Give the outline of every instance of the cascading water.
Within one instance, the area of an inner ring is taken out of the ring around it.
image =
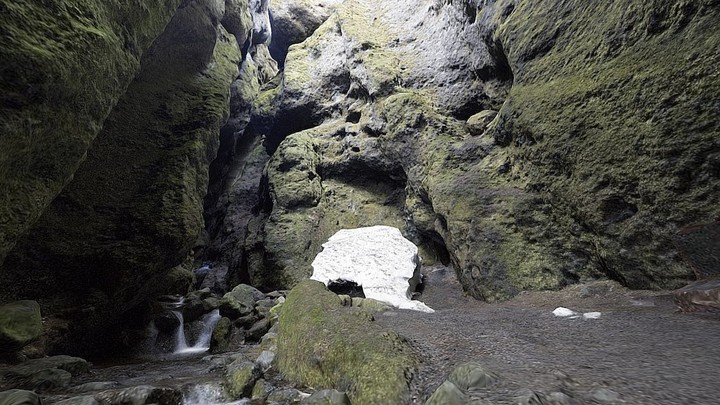
[[[183,297],[175,296],[164,296],[160,302],[160,305],[177,320],[175,329],[172,334],[172,354],[177,355],[182,355],[208,352],[213,331],[218,322],[221,317],[218,308],[204,315],[199,321],[199,331],[193,344],[189,344],[186,334],[185,322],[182,309],[185,302]],[[157,336],[157,330],[152,323],[150,326],[155,329],[155,336]]]
[[[185,335],[183,318],[182,313],[175,311],[179,320],[179,324],[176,333],[176,342],[173,354],[184,354],[201,353],[209,350],[210,342],[214,328],[221,317],[217,308],[204,316],[200,322],[202,323],[203,327],[194,345],[188,346]]]

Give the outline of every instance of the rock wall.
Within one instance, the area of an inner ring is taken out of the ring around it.
[[[323,240],[338,229],[381,224],[399,226],[425,250],[425,258],[453,261],[464,288],[478,299],[505,299],[525,289],[556,288],[585,279],[610,278],[633,288],[677,288],[693,277],[690,268],[678,255],[675,240],[678,230],[687,225],[712,221],[719,216],[720,174],[718,156],[717,92],[720,79],[711,67],[717,62],[720,37],[713,28],[720,20],[715,1],[613,2],[588,6],[576,1],[428,1],[421,4],[357,1],[343,3],[305,42],[290,46],[281,79],[261,90],[253,119],[255,132],[264,135],[267,149],[274,153],[265,170],[255,223],[246,237],[247,276],[259,285],[290,286],[310,274],[309,264]]]
[[[19,2],[4,0],[0,2],[0,24],[3,28],[0,55],[0,114],[2,125],[0,168],[0,256],[0,264],[17,239],[37,220],[45,208],[68,182],[84,158],[89,146],[102,127],[103,122],[139,69],[140,59],[151,43],[163,31],[181,0],[146,1],[137,0],[115,4],[99,0],[86,1],[66,0],[47,2],[36,0]]]
[[[68,321],[66,335],[52,350],[76,353],[92,351],[99,346],[117,340],[119,320],[151,294],[173,288],[164,277],[170,269],[192,258],[192,250],[203,228],[203,199],[207,191],[209,164],[216,156],[220,127],[229,115],[230,84],[238,77],[241,52],[235,37],[248,34],[251,26],[233,26],[235,36],[228,32],[221,23],[229,12],[221,1],[189,0],[182,3],[165,30],[142,57],[140,71],[105,121],[85,160],[70,182],[8,256],[0,276],[3,300],[24,297],[39,298],[50,316],[65,311],[63,318]]]

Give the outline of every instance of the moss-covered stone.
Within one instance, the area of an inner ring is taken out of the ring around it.
[[[349,308],[343,307],[338,296],[327,290],[324,284],[306,279],[296,286],[289,294],[280,316],[278,343],[278,367],[283,374],[293,381],[319,388],[333,388],[347,392],[353,403],[393,404],[404,403],[409,399],[408,379],[417,365],[416,357],[407,343],[397,334],[385,330],[368,319],[359,317]]]
[[[51,2],[3,0],[0,4],[0,25],[3,29],[0,51],[0,70],[3,79],[0,83],[0,114],[2,121],[0,144],[0,189],[4,190],[0,197],[0,262],[16,241],[38,218],[45,208],[67,183],[84,158],[90,144],[100,130],[105,119],[139,69],[140,59],[151,43],[163,31],[181,0],[146,1],[138,0],[112,4],[101,0],[64,0]]]
[[[256,382],[259,379],[261,372],[257,366],[251,362],[239,359],[228,365],[225,378],[225,386],[229,396],[233,399],[239,399],[245,397],[250,397]]]
[[[40,311],[40,307],[37,302],[25,300],[11,303],[0,306],[0,352],[16,350],[33,341],[39,338],[43,331],[42,320]]]

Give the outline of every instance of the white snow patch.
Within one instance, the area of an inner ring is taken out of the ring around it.
[[[557,307],[553,312],[554,315],[558,317],[567,317],[576,316],[579,314],[578,313],[567,308],[563,307]]]
[[[386,226],[373,226],[363,228],[340,230],[323,245],[323,250],[316,257],[312,264],[313,272],[311,279],[328,284],[332,281],[345,280],[354,282],[361,286],[366,297],[387,303],[401,309],[410,309],[430,313],[435,311],[421,302],[410,298],[420,280],[420,261],[417,246],[403,237],[397,228]]]
[[[553,312],[554,315],[558,317],[568,317],[571,319],[579,318],[581,314],[570,309],[563,307],[557,307]],[[584,319],[597,319],[601,317],[601,312],[587,312],[582,314]]]
[[[587,312],[583,314],[583,317],[586,319],[597,319],[601,317],[601,312]]]

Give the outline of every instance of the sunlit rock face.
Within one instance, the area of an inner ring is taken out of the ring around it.
[[[425,258],[452,262],[465,289],[478,299],[505,299],[524,289],[551,289],[586,279],[611,278],[633,288],[675,288],[693,278],[690,268],[679,256],[675,241],[678,230],[688,225],[713,221],[720,213],[715,202],[720,194],[718,150],[717,93],[720,81],[707,67],[712,64],[720,37],[713,28],[720,18],[713,2],[612,2],[589,6],[578,1],[414,2],[344,1],[306,41],[289,47],[281,80],[261,91],[254,130],[264,135],[266,148],[273,153],[263,176],[258,220],[249,227],[244,250],[248,278],[259,285],[291,285],[312,273],[309,265],[325,240],[339,229],[382,224],[396,226],[420,247]]]

